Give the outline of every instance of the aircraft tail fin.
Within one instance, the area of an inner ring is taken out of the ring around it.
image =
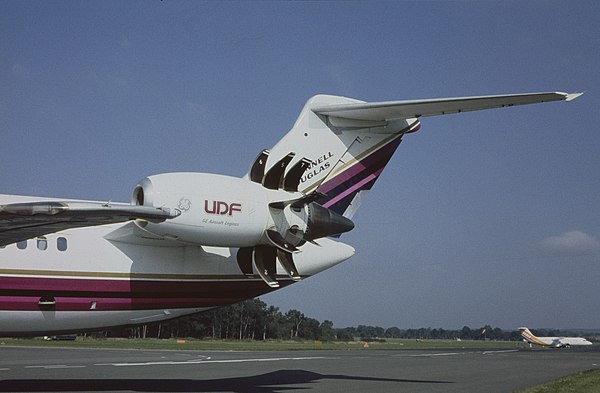
[[[283,188],[287,191],[299,191],[304,194],[319,193],[316,202],[348,218],[352,217],[361,203],[363,194],[373,186],[399,145],[403,135],[420,130],[419,117],[432,116],[561,100],[571,101],[582,93],[536,93],[382,102],[369,103],[345,97],[326,95],[317,95],[308,100],[291,130],[271,149],[260,153],[246,177],[271,189]]]
[[[258,156],[246,177],[255,182],[261,182],[268,188],[282,188],[288,191],[298,191],[304,194],[314,194],[316,202],[350,219],[360,204],[362,192],[371,188],[387,164],[400,143],[403,134],[418,130],[419,124],[417,119],[403,119],[391,121],[366,121],[333,117],[317,113],[314,108],[361,103],[361,101],[343,97],[324,95],[318,95],[311,98],[306,104],[291,130],[271,150],[263,150]]]
[[[520,327],[519,330],[521,337],[526,341],[531,344],[531,343],[541,345],[547,345],[537,337],[526,327]]]

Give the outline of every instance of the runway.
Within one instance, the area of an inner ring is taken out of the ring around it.
[[[0,346],[0,391],[69,391],[206,392],[250,392],[273,393],[303,390],[314,392],[509,392],[548,381],[555,378],[600,366],[600,347],[559,349],[521,350],[426,350],[389,350],[262,352],[224,352],[38,348],[7,347]]]

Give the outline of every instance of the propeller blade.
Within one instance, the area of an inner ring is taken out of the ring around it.
[[[306,204],[309,204],[323,197],[327,196],[327,195],[320,192],[315,192],[308,194],[292,203],[292,207],[301,207]]]
[[[283,180],[283,189],[287,191],[296,192],[298,191],[298,187],[302,176],[306,170],[310,167],[311,161],[304,157],[293,166],[288,172],[285,176]]]
[[[287,253],[296,252],[300,251],[295,246],[287,242],[283,237],[278,231],[271,229],[265,230],[265,232],[269,241],[276,247]]]
[[[283,251],[279,249],[277,251],[277,256],[281,265],[293,281],[301,281],[301,276],[300,276],[293,260],[292,254]]]
[[[241,271],[244,275],[249,276],[253,275],[252,262],[253,247],[243,247],[238,250],[237,255],[237,261]]]
[[[262,185],[266,188],[275,190],[278,189],[281,183],[287,166],[292,159],[295,155],[295,153],[291,152],[274,164],[264,176],[262,180]]]
[[[297,246],[304,244],[305,240],[304,241],[305,233],[305,232],[295,225],[294,225],[288,229],[286,235],[291,236],[292,236],[297,239],[297,240],[298,241],[293,243]]]
[[[280,209],[284,208],[288,205],[292,205],[292,207],[300,208],[304,205],[313,202],[318,199],[328,195],[318,192],[315,192],[308,194],[296,199],[281,201],[273,202],[269,203],[269,207]]]
[[[278,288],[279,284],[276,279],[276,261],[277,249],[269,246],[258,245],[254,247],[254,261],[256,269],[261,278],[265,281],[266,284],[273,288]]]
[[[267,159],[269,155],[269,150],[265,149],[257,156],[251,168],[250,173],[250,181],[257,183],[261,183],[264,175]]]

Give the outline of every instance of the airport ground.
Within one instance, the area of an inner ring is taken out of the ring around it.
[[[497,348],[481,349],[471,348],[433,349],[343,350],[241,351],[62,348],[36,347],[19,347],[4,345],[0,347],[0,391],[104,391],[211,392],[291,392],[300,389],[316,392],[510,392],[543,383],[562,376],[600,367],[600,346],[560,349]]]
[[[522,341],[450,340],[431,340],[397,339],[374,340],[367,342],[358,340],[352,341],[327,341],[327,342],[308,340],[233,340],[182,338],[160,339],[151,338],[139,339],[78,337],[74,340],[64,340],[65,336],[61,336],[56,340],[40,338],[0,338],[0,345],[19,346],[75,347],[86,348],[143,349],[204,350],[264,351],[301,350],[347,350],[370,349],[450,349],[454,348],[463,349],[525,349],[529,346]]]

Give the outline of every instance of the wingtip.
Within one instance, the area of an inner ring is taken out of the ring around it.
[[[585,93],[586,92],[577,92],[575,93],[565,93],[565,101],[571,101],[577,98]]]

